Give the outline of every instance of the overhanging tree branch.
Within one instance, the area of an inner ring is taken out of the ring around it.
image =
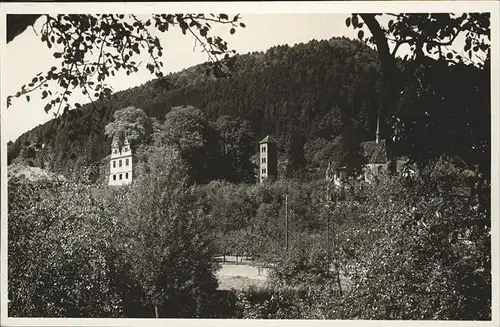
[[[23,33],[29,26],[33,26],[37,19],[43,15],[39,15],[41,14],[36,15],[30,14],[7,14],[7,26],[6,30],[7,34],[7,43],[8,43],[15,39],[19,35]]]
[[[95,100],[110,96],[112,90],[104,84],[104,80],[122,69],[129,75],[139,70],[133,57],[147,51],[151,60],[145,67],[158,78],[163,78],[161,57],[164,49],[159,38],[151,36],[150,29],[165,32],[171,27],[180,28],[184,34],[189,30],[200,44],[208,50],[209,66],[219,72],[219,60],[228,61],[237,51],[228,49],[227,44],[222,38],[210,35],[211,27],[208,21],[230,26],[230,33],[234,34],[237,27],[245,27],[238,14],[232,18],[225,14],[210,14],[210,18],[203,14],[155,14],[141,21],[134,15],[112,14],[81,15],[67,14],[53,15],[29,15],[15,14],[7,16],[7,42],[12,41],[42,16],[46,16],[46,21],[41,28],[41,42],[56,50],[53,54],[54,58],[61,59],[61,67],[52,66],[45,75],[41,72],[27,85],[22,86],[20,91],[7,97],[7,107],[11,106],[13,98],[18,98],[32,90],[34,85],[42,79],[47,82],[54,81],[67,93],[68,85],[81,86],[87,84],[91,90],[94,83],[92,79],[97,72],[97,84],[94,95]],[[41,83],[40,90],[43,99],[53,95],[47,83]],[[62,99],[58,98],[47,103],[44,110],[48,111]],[[65,67],[72,64],[79,68],[80,74],[75,76],[74,71],[68,71]],[[93,57],[94,49],[99,49],[97,63]],[[62,97],[63,102],[67,102],[70,97]],[[193,34],[196,28],[200,36]],[[74,107],[81,106],[75,102]],[[26,100],[31,101],[28,94]],[[218,54],[224,59],[218,59]],[[87,92],[85,87],[82,91]]]
[[[360,14],[360,16],[363,20],[369,29],[373,36],[374,41],[377,47],[378,54],[383,67],[384,72],[389,76],[395,76],[398,70],[397,69],[396,62],[394,58],[390,52],[388,44],[386,35],[376,18],[374,14]]]

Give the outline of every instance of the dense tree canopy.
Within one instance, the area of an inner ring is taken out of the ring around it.
[[[202,314],[217,286],[217,282],[214,275],[216,266],[212,259],[214,252],[206,230],[204,217],[200,216],[198,210],[190,205],[186,166],[176,149],[169,146],[154,146],[149,149],[148,171],[137,178],[127,194],[119,215],[123,221],[124,259],[131,266],[131,274],[139,284],[148,301],[155,310],[155,316],[180,317],[190,317]]]
[[[116,317],[122,314],[120,295],[114,289],[116,261],[114,245],[117,227],[115,219],[111,213],[115,210],[114,201],[106,197],[96,197],[88,186],[78,183],[45,179],[33,182],[23,178],[10,177],[8,188],[9,215],[8,219],[9,237],[8,250],[9,298],[12,302],[9,307],[9,316],[20,317],[97,317]]]
[[[114,112],[114,121],[105,126],[105,134],[122,145],[126,138],[129,142],[138,141],[146,141],[145,138],[151,133],[152,125],[151,121],[144,111],[138,108],[132,107],[127,107]]]
[[[252,131],[250,122],[234,116],[221,116],[214,122],[214,127],[218,135],[220,152],[221,157],[219,161],[221,174],[227,173],[226,180],[233,182],[245,181],[246,182],[254,182],[255,178],[253,171],[255,167],[249,158],[255,153],[255,136]]]
[[[483,175],[489,175],[490,97],[491,38],[489,13],[464,13],[460,14],[444,13],[412,14],[353,14],[346,19],[346,25],[358,30],[358,38],[376,46],[382,69],[382,80],[386,87],[379,100],[382,106],[380,110],[391,127],[393,138],[399,140],[399,146],[410,150],[410,157],[419,163],[423,163],[444,153],[453,156],[459,156],[469,164],[477,166]],[[408,48],[409,53],[402,58],[398,55],[398,50]],[[367,26],[372,35],[364,37],[363,26]],[[470,97],[462,98],[458,94],[474,94]],[[397,108],[393,113],[387,112],[387,108]],[[384,16],[389,18],[387,24],[382,23]],[[462,56],[459,52],[462,48],[466,56]],[[447,128],[443,128],[445,120]]]

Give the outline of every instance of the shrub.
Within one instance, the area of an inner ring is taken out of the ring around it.
[[[112,284],[114,260],[112,245],[109,241],[114,231],[109,204],[92,196],[88,187],[66,182],[62,184],[49,181],[32,182],[25,180],[9,179],[8,192],[8,202],[9,206],[8,227],[9,238],[8,253],[9,315],[19,317],[119,317],[122,313],[121,301]]]
[[[213,259],[216,253],[215,249],[210,240],[206,221],[202,213],[191,206],[185,165],[177,151],[167,147],[152,147],[149,157],[147,172],[136,179],[126,194],[119,215],[124,229],[120,239],[122,258],[130,270],[130,275],[145,295],[146,305],[151,308],[150,315],[158,317],[189,317],[206,316],[210,301],[217,287],[215,273],[217,266]]]

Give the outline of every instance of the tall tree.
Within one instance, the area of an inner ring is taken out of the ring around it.
[[[220,142],[219,149],[221,156],[218,162],[222,176],[230,182],[251,182],[254,178],[254,171],[255,167],[251,162],[250,158],[255,152],[255,136],[248,121],[232,116],[221,116],[214,122],[214,127],[218,134]]]
[[[490,13],[472,13],[454,14],[448,13],[402,14],[353,14],[346,19],[346,25],[358,30],[359,39],[376,46],[382,67],[384,88],[379,109],[387,118],[387,108],[409,107],[409,100],[417,105],[413,112],[418,111],[418,118],[414,113],[411,117],[395,114],[403,123],[396,126],[392,125],[393,129],[404,133],[416,125],[424,135],[429,121],[440,120],[440,107],[451,108],[451,99],[444,96],[441,80],[445,80],[448,86],[452,80],[458,80],[457,70],[467,70],[469,79],[478,74],[472,66],[485,73],[482,81],[488,81],[491,56]],[[410,49],[410,54],[400,58],[397,51],[405,47]],[[463,51],[468,55],[464,57],[457,52],[456,47],[463,41]],[[476,86],[487,93],[489,86],[480,84],[475,80]],[[366,36],[363,29],[366,25],[372,36]],[[395,139],[402,137],[401,134],[394,134]],[[384,18],[388,18],[387,24],[383,24]],[[478,128],[488,128],[487,124]],[[456,75],[450,80],[450,74]],[[448,149],[453,148],[447,143]],[[479,139],[476,143],[482,143]]]
[[[114,220],[117,208],[104,196],[95,195],[89,186],[47,177],[34,181],[9,176],[8,194],[9,214],[8,230],[9,234],[8,247],[9,301],[9,316],[21,317],[119,317],[123,314],[120,297],[113,286],[115,263],[114,241],[119,227]]]
[[[115,111],[114,116],[114,121],[106,125],[105,130],[105,134],[117,141],[120,147],[122,146],[125,139],[128,139],[129,142],[138,141],[145,141],[146,139],[152,131],[152,121],[143,110],[132,106],[131,106]]]
[[[213,134],[206,118],[202,111],[191,106],[181,107],[173,107],[165,116],[164,123],[159,125],[153,136],[155,144],[165,144],[173,147],[180,152],[181,157],[185,160],[188,166],[188,173],[192,182],[205,182],[214,177],[215,172],[212,159],[215,155],[213,145],[215,144],[209,139]]]
[[[350,176],[354,176],[360,174],[363,166],[366,162],[362,149],[360,140],[357,132],[357,128],[352,123],[344,127],[344,132],[343,132],[341,145],[339,153],[339,159],[338,163],[341,167],[345,167],[346,173]]]
[[[150,305],[155,317],[199,317],[207,314],[206,309],[217,286],[217,280],[215,276],[216,265],[212,260],[215,253],[210,241],[205,220],[196,209],[190,205],[189,189],[187,183],[187,169],[177,150],[168,146],[154,146],[150,148],[147,172],[138,177],[127,194],[120,216],[125,230],[123,237],[124,260],[128,262],[132,270],[132,274],[143,290]]]

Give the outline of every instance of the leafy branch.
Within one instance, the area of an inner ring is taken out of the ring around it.
[[[229,25],[231,34],[235,33],[237,27],[246,27],[238,14],[231,18],[225,14],[154,14],[150,18],[141,20],[135,15],[112,14],[82,15],[65,14],[56,16],[41,15],[45,20],[40,32],[40,39],[49,49],[56,48],[52,56],[60,60],[60,67],[53,66],[45,73],[40,73],[27,85],[23,85],[20,91],[7,97],[7,107],[12,106],[12,99],[26,95],[26,100],[31,101],[28,94],[39,90],[42,99],[49,98],[45,108],[46,113],[58,104],[57,116],[64,105],[63,113],[69,110],[71,106],[80,107],[79,103],[69,104],[68,98],[76,88],[80,88],[83,94],[88,96],[91,103],[109,97],[113,91],[105,81],[121,69],[128,75],[138,72],[139,65],[133,59],[144,51],[148,52],[150,61],[146,63],[146,69],[159,78],[163,77],[163,63],[161,59],[164,49],[159,38],[152,34],[153,29],[164,33],[171,27],[180,28],[185,36],[188,31],[202,47],[208,58],[208,64],[216,73],[220,71],[220,61],[228,61],[237,51],[228,49],[227,43],[220,37],[210,35],[211,23]],[[54,98],[51,83],[64,90],[61,96]],[[98,50],[98,55],[94,55],[94,50]]]

